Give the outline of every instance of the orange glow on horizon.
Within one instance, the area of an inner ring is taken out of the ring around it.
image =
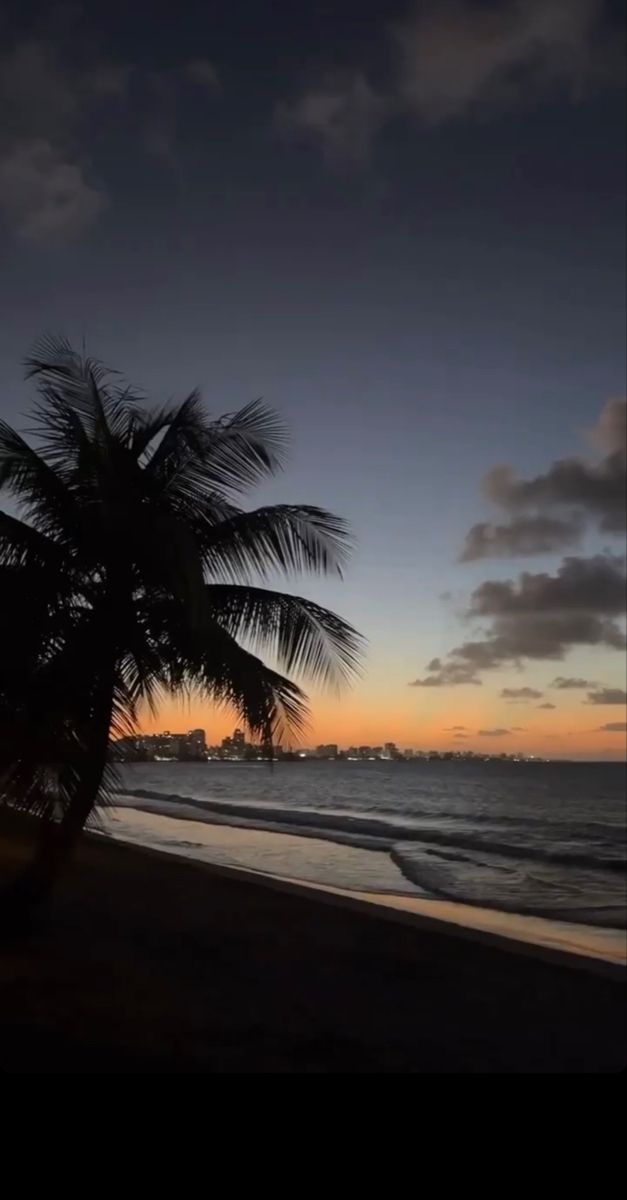
[[[504,711],[502,704],[488,690],[479,703],[476,696],[461,703],[455,695],[455,707],[443,696],[420,712],[413,706],[395,699],[385,703],[367,694],[349,696],[339,701],[319,701],[313,704],[311,724],[301,740],[283,738],[283,744],[311,746],[321,743],[337,743],[342,748],[352,745],[380,745],[391,740],[401,748],[484,751],[489,754],[518,751],[548,758],[620,758],[626,754],[626,738],[623,732],[604,733],[592,727],[589,708],[582,716],[581,703],[573,702],[559,711],[546,714],[524,706]],[[141,725],[144,732],[183,731],[193,728],[205,728],[208,745],[214,745],[231,733],[238,722],[234,713],[198,703],[171,703],[162,707],[155,718],[147,714]],[[593,716],[598,726],[620,718],[624,714],[598,710]],[[504,734],[481,735],[478,730],[508,729]]]

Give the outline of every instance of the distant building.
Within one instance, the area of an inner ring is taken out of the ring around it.
[[[206,739],[204,729],[195,729],[189,731],[185,738],[184,749],[185,757],[194,760],[205,760],[207,753]]]
[[[384,744],[382,757],[386,760],[393,760],[400,755],[395,743],[389,742]]]
[[[204,751],[206,748],[206,737],[204,729],[193,729],[188,732],[187,739],[189,745]]]
[[[161,733],[127,736],[113,741],[110,750],[111,760],[136,763],[158,761],[204,762],[208,760],[245,761],[276,760],[297,761],[315,758],[333,761],[356,761],[379,760],[401,762],[458,762],[462,761],[481,762],[510,761],[523,763],[529,761],[529,756],[508,754],[492,755],[477,754],[471,750],[399,750],[394,742],[389,742],[382,746],[350,746],[344,751],[335,743],[320,744],[314,749],[285,750],[279,745],[272,746],[268,743],[253,744],[247,742],[243,731],[237,727],[232,736],[224,738],[220,746],[207,746],[204,729],[194,729],[184,733],[165,731]]]
[[[171,760],[178,759],[183,754],[187,735],[180,733],[173,733],[165,730],[162,734],[144,735],[135,740],[137,749],[148,761]]]
[[[245,734],[240,728],[236,728],[232,736],[223,738],[220,749],[220,757],[237,760],[249,759],[252,757],[257,757],[257,747],[250,745],[246,742]]]

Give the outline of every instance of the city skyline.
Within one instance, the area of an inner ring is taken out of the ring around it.
[[[555,755],[546,750],[537,752],[520,744],[515,749],[492,748],[494,741],[504,735],[498,730],[476,731],[480,740],[473,745],[471,730],[461,738],[456,734],[452,745],[398,745],[392,741],[342,743],[337,740],[329,743],[309,744],[304,741],[293,743],[275,743],[271,751],[259,744],[247,742],[245,731],[237,726],[232,734],[207,736],[205,729],[196,728],[183,733],[166,730],[128,735],[114,743],[119,749],[125,744],[136,749],[150,750],[152,758],[171,760],[178,757],[182,760],[228,758],[267,758],[271,752],[273,757],[363,760],[369,759],[387,761],[404,758],[438,756],[485,759],[509,758],[547,761],[556,760],[574,761],[578,759],[591,761],[581,754]]]
[[[445,752],[432,749],[399,747],[393,741],[371,746],[366,744],[343,747],[336,743],[320,744],[314,747],[297,746],[265,745],[247,742],[244,730],[238,727],[219,742],[209,743],[204,729],[193,729],[185,733],[166,730],[150,734],[126,735],[116,740],[112,748],[114,759],[125,762],[149,762],[269,761],[373,761],[396,762],[424,759],[501,760],[528,761],[541,758],[535,755],[477,752],[464,747]]]

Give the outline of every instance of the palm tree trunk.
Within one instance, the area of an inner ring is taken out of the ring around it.
[[[95,804],[105,763],[103,762],[98,778],[90,771],[91,778],[85,781],[69,808],[60,821],[47,820],[44,824],[33,859],[16,882],[13,891],[16,898],[21,898],[26,906],[34,906],[45,901],[51,893],[56,882],[71,858],[79,840],[85,824]]]
[[[47,819],[43,821],[37,846],[33,859],[8,889],[8,909],[24,916],[48,899],[59,877],[71,858],[87,820],[97,800],[107,760],[113,697],[113,687],[102,688],[96,712],[92,713],[93,736],[85,750],[85,762],[79,785],[69,805],[60,820]]]

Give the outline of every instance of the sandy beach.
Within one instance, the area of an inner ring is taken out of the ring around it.
[[[625,929],[611,928],[450,901],[412,888],[404,891],[393,890],[404,882],[386,853],[327,843],[311,836],[233,825],[227,822],[211,823],[162,816],[158,808],[145,801],[146,809],[109,807],[99,818],[100,831],[121,841],[227,869],[229,876],[245,880],[293,884],[300,896],[307,892],[322,902],[341,902],[344,907],[377,906],[381,916],[390,917],[393,909],[398,919],[426,929],[435,918],[435,930],[446,929],[450,923],[458,926],[460,933],[497,942],[514,940],[522,953],[527,945],[533,954],[554,957],[553,952],[582,956],[625,968],[627,964],[627,934]],[[353,888],[328,881],[334,878],[353,878]]]
[[[623,980],[513,952],[503,946],[482,944],[449,926],[446,933],[408,926],[363,908],[357,910],[240,878],[209,866],[89,837],[46,914],[26,938],[5,939],[0,960],[0,1068],[6,1073],[351,1073],[619,1072],[626,1063]],[[2,879],[9,877],[26,851],[13,823],[3,817],[0,841]]]

